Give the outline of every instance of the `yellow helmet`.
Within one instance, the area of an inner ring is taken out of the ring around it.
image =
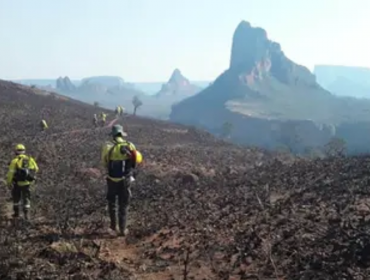
[[[25,151],[26,149],[24,145],[22,144],[18,144],[15,146],[15,150],[18,151]]]
[[[143,159],[143,158],[142,154],[138,151],[136,149],[136,163],[138,164],[142,163]]]

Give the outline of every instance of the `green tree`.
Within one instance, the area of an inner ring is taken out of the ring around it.
[[[324,147],[324,151],[325,155],[330,157],[333,156],[344,156],[346,152],[347,148],[346,142],[341,138],[337,137],[333,137]]]
[[[134,107],[134,110],[133,115],[136,115],[136,112],[139,107],[143,105],[143,103],[138,96],[135,95],[133,98],[132,102]]]

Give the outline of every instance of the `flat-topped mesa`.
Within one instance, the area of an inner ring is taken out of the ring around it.
[[[233,37],[230,64],[229,68],[233,73],[252,75],[248,77],[250,81],[255,79],[262,80],[264,76],[269,75],[273,76],[281,82],[287,84],[294,84],[303,83],[307,85],[315,85],[316,81],[315,77],[306,67],[296,64],[286,57],[279,44],[268,39],[267,33],[264,29],[257,27],[252,27],[250,23],[246,21],[242,21],[237,27],[234,33]]]
[[[87,84],[91,85],[92,84],[99,85],[103,86],[107,88],[124,88],[126,84],[123,78],[122,78],[118,76],[92,76],[94,77],[89,77],[85,78],[81,81],[81,85]]]

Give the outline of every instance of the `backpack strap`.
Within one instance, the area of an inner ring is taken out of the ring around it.
[[[25,159],[29,160],[29,156],[25,155],[23,156],[25,157],[21,157],[20,155],[18,156],[17,157],[16,168],[18,168],[18,164],[21,160],[22,161],[22,165],[23,165],[23,160]],[[20,167],[22,168],[23,166]]]

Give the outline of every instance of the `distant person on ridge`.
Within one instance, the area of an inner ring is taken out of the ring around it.
[[[94,114],[93,119],[94,126],[97,127],[98,125],[98,118],[97,114]]]
[[[107,115],[103,112],[101,114],[101,122],[102,126],[105,126],[106,124],[106,119]]]
[[[48,126],[45,120],[43,118],[40,123],[41,129],[42,131],[46,131],[48,128]]]
[[[7,184],[12,193],[13,207],[14,214],[13,215],[14,219],[19,217],[20,203],[22,199],[24,217],[27,221],[29,218],[29,214],[31,195],[31,185],[34,183],[36,174],[39,170],[38,166],[35,160],[30,156],[26,155],[26,147],[22,144],[17,144],[15,148],[16,157],[11,161],[7,175]]]
[[[119,117],[121,114],[121,107],[119,106],[117,106],[115,110],[116,117]]]
[[[108,209],[110,220],[110,229],[116,231],[117,224],[116,211],[116,197],[118,197],[118,223],[120,235],[125,236],[129,232],[126,228],[129,204],[131,195],[131,183],[135,181],[133,171],[136,167],[136,165],[142,163],[142,155],[136,148],[133,143],[129,142],[122,137],[128,136],[121,125],[113,125],[111,134],[113,137],[113,141],[103,145],[101,157],[102,158],[102,162],[107,171],[107,193]]]
[[[122,106],[118,106],[120,107],[120,116],[122,116],[124,111],[124,108]]]

